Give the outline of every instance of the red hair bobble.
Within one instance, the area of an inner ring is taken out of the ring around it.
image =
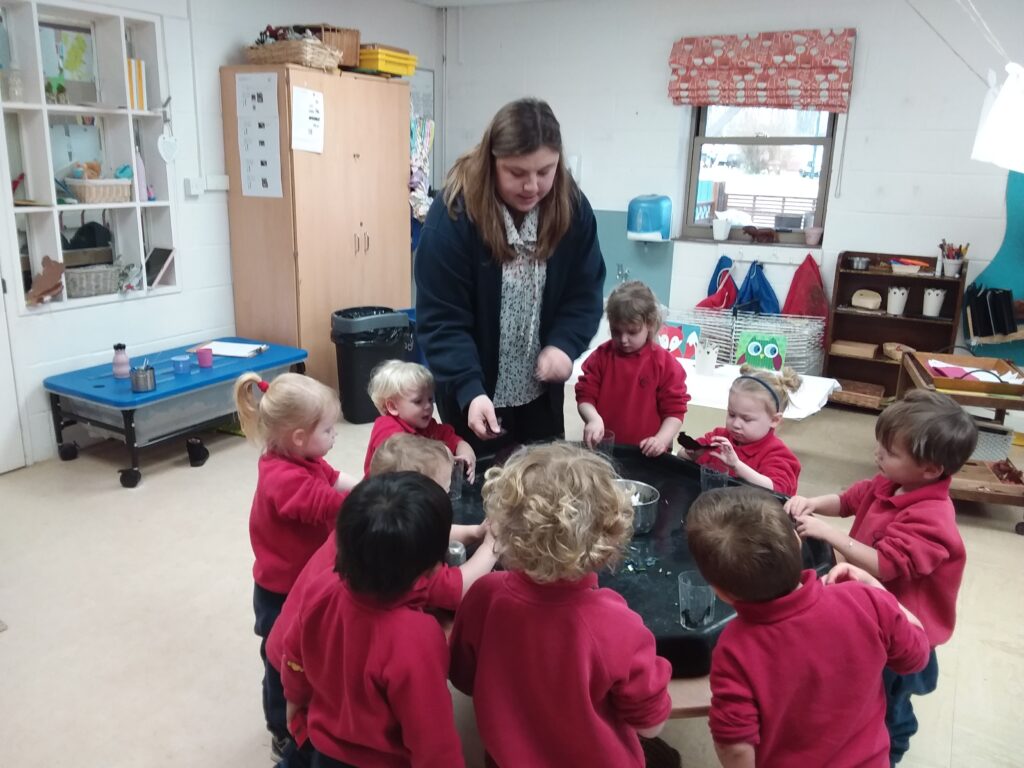
[[[266,393],[269,387],[268,381],[260,380],[257,385],[261,392]]]

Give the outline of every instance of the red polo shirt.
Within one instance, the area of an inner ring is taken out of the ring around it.
[[[517,572],[491,572],[473,584],[457,613],[451,637],[451,680],[457,688],[473,696],[478,728],[487,752],[501,768],[565,768],[569,766],[611,766],[625,768],[644,766],[644,758],[635,729],[655,726],[667,720],[672,705],[666,688],[671,672],[669,663],[656,655],[653,635],[617,592],[597,586],[596,573],[579,580],[540,584]]]
[[[712,697],[709,725],[715,742],[722,744],[747,743],[755,745],[757,765],[775,768],[889,768],[889,740],[885,722],[886,703],[881,672],[887,666],[901,674],[919,671],[927,664],[930,650],[925,633],[908,622],[892,595],[883,590],[849,582],[824,587],[809,569],[801,574],[801,587],[780,598],[762,603],[735,602],[737,618],[725,627],[712,654],[711,685]]]
[[[801,466],[799,460],[772,429],[762,439],[750,443],[740,444],[733,442],[726,428],[719,427],[698,439],[701,444],[710,445],[712,436],[725,436],[732,444],[740,460],[756,471],[772,480],[775,492],[785,495],[792,495],[796,493]],[[733,471],[719,460],[711,455],[711,451],[703,451],[694,461],[715,471],[735,475]]]
[[[297,618],[285,636],[281,676],[286,699],[304,708],[288,725],[300,744],[308,737],[317,751],[339,761],[369,768],[461,768],[465,764],[455,728],[452,701],[447,684],[448,649],[441,626],[434,617],[410,606],[404,598],[388,606],[352,592],[336,574],[324,571],[310,584]]]
[[[614,432],[617,444],[638,445],[640,441],[657,433],[664,419],[671,417],[684,419],[689,399],[685,384],[685,373],[679,361],[657,343],[649,343],[635,354],[627,355],[617,352],[613,341],[607,341],[595,349],[583,363],[581,375],[575,387],[577,403],[588,403],[594,405],[604,422],[606,429]]]
[[[855,484],[840,495],[840,515],[856,517],[850,532],[852,538],[878,550],[879,578],[890,592],[921,621],[933,647],[946,642],[952,634],[956,618],[956,601],[966,561],[966,550],[956,524],[954,507],[949,495],[950,478],[944,478],[907,493],[897,494],[898,486],[880,474]]]
[[[373,425],[364,463],[364,474],[369,474],[369,467],[373,456],[376,451],[387,439],[393,435],[401,433],[413,434],[443,442],[453,454],[462,440],[450,425],[440,424],[433,418],[424,429],[415,429],[398,417],[388,414],[377,417]]]
[[[323,458],[306,459],[268,452],[259,458],[258,479],[250,514],[249,527],[251,543],[255,556],[253,578],[258,585],[272,592],[287,595],[299,573],[313,553],[321,546],[334,526],[341,504],[348,494],[334,489],[339,475]]]

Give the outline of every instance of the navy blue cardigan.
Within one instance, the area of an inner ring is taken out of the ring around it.
[[[453,397],[462,411],[481,393],[493,398],[498,371],[502,271],[463,209],[453,221],[440,193],[431,207],[423,227],[414,264],[416,288],[416,317],[418,341],[438,384],[439,397]],[[603,288],[606,270],[597,236],[594,212],[580,191],[570,227],[547,262],[547,271],[540,322],[540,344],[556,346],[574,360],[584,352],[597,330],[603,308]]]

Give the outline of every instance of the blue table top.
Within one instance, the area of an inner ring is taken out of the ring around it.
[[[122,410],[132,409],[235,379],[243,373],[250,371],[257,372],[298,363],[308,358],[305,350],[282,345],[268,344],[267,350],[252,357],[245,358],[214,356],[212,368],[199,368],[194,354],[190,354],[191,366],[188,374],[175,374],[171,360],[172,356],[188,354],[187,349],[206,342],[199,342],[151,354],[130,357],[132,367],[141,366],[145,360],[155,369],[156,388],[149,392],[136,393],[131,390],[130,379],[114,379],[110,362],[49,377],[42,384],[47,391],[109,406]],[[248,343],[264,343],[239,337],[222,337],[218,341]]]

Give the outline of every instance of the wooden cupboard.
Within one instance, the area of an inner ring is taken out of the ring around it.
[[[410,216],[408,199],[409,163],[409,83],[350,73],[328,73],[293,65],[275,66],[234,66],[221,68],[225,164],[231,181],[228,196],[236,334],[242,336],[301,347],[308,351],[307,373],[337,389],[336,352],[330,337],[332,311],[365,304],[402,308],[411,304]],[[244,195],[240,150],[237,75],[271,73],[277,76],[278,145],[281,173],[281,197],[267,197]],[[306,88],[324,93],[324,153],[292,150],[292,88]]]

